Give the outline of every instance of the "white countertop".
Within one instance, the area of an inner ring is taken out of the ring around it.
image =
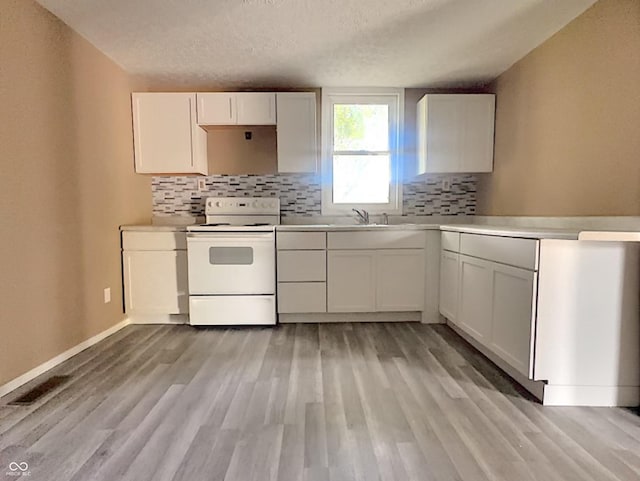
[[[581,231],[577,239],[587,241],[627,242],[640,242],[640,231]]]
[[[300,225],[294,224],[282,225],[276,227],[276,231],[302,232],[325,231],[370,231],[393,230],[440,230],[440,224],[393,224],[389,225],[377,224],[370,224],[366,225],[360,224],[314,224]]]
[[[373,231],[396,230],[438,230],[464,233],[511,237],[541,239],[557,239],[591,241],[607,241],[640,242],[640,231],[584,230],[576,228],[567,229],[539,227],[487,225],[483,224],[444,224],[430,223],[420,224],[410,223],[402,224],[387,225],[377,224],[364,225],[356,224],[283,224],[276,226],[276,230],[284,232],[343,231]],[[159,232],[186,232],[188,225],[165,225],[150,224],[146,225],[126,225],[120,226],[120,231]]]
[[[124,225],[120,226],[120,231],[129,231],[152,232],[186,232],[186,225],[154,225],[150,224],[148,225]]]
[[[531,228],[523,227],[501,226],[485,225],[465,224],[463,225],[441,225],[440,229],[444,231],[449,231],[465,233],[489,235],[507,237],[529,238],[538,239],[558,239],[577,240],[579,236],[579,230],[573,229],[539,228],[540,227]]]

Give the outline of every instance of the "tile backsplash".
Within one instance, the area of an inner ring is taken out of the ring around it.
[[[314,174],[275,174],[273,175],[213,175],[205,178],[206,188],[203,192],[198,190],[197,183],[201,177],[185,176],[154,176],[152,180],[153,208],[153,216],[186,215],[204,215],[204,198],[214,196],[234,196],[279,197],[281,201],[281,214],[286,217],[301,216],[321,216],[321,177]],[[476,177],[472,175],[440,175],[430,177],[425,180],[408,182],[403,185],[403,215],[408,216],[452,215],[474,215],[476,206]],[[450,188],[446,191],[441,190],[444,178],[450,181]]]

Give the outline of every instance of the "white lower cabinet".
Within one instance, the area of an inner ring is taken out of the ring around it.
[[[488,348],[526,377],[531,377],[532,330],[535,323],[535,291],[537,283],[536,272],[472,257],[460,255],[459,270],[460,282],[459,291],[458,318],[455,324]]]
[[[328,251],[328,270],[327,275],[328,297],[328,312],[388,312],[421,311],[424,307],[425,273],[423,249],[385,249],[381,250],[340,250]]]
[[[457,324],[458,314],[459,276],[459,254],[443,250],[441,254],[440,271],[439,308],[440,313],[452,322]]]
[[[375,265],[376,252],[372,250],[337,250],[328,252],[327,271],[327,300],[328,312],[374,312],[376,308],[376,285],[375,276],[376,272]]]
[[[532,347],[532,322],[535,318],[534,305],[536,281],[536,273],[523,269],[497,264],[492,264],[492,317],[490,341],[490,346],[494,352],[527,377],[532,377],[530,366]]]
[[[376,311],[422,311],[424,307],[425,285],[425,264],[424,249],[390,249],[376,251]]]
[[[326,283],[322,282],[287,282],[283,283],[278,283],[278,313],[284,314],[303,313],[323,313],[327,312],[326,299]]]
[[[124,280],[126,311],[131,314],[183,314],[188,312],[188,302],[187,255],[186,250],[178,250],[174,251],[123,251]]]
[[[460,255],[460,284],[458,325],[480,342],[484,344],[489,344],[492,320],[492,266],[490,261]]]

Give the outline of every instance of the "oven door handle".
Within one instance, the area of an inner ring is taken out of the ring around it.
[[[234,234],[213,234],[189,233],[187,235],[188,240],[199,242],[214,242],[219,241],[226,242],[230,241],[241,242],[265,241],[274,242],[274,237],[273,233],[260,233],[246,234],[242,233]]]

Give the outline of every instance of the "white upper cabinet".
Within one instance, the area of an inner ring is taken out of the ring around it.
[[[276,93],[250,92],[216,92],[214,93],[198,93],[198,125],[276,125]]]
[[[197,125],[196,116],[196,95],[192,93],[132,93],[135,165],[136,173],[153,174],[165,174],[194,173],[207,174],[206,132]]]
[[[231,93],[197,93],[197,120],[199,125],[235,125],[237,122],[237,111],[235,94]]]
[[[316,95],[312,92],[299,92],[294,93],[276,93],[277,103],[277,131],[278,171],[286,173],[299,173],[316,172],[318,167],[317,159],[318,155],[316,118]]]
[[[237,117],[237,125],[276,125],[276,93],[245,92],[245,93],[236,93]]]
[[[417,175],[428,173],[456,173],[491,172],[493,168],[495,101],[495,94],[437,94],[426,95],[418,102],[417,111]]]

